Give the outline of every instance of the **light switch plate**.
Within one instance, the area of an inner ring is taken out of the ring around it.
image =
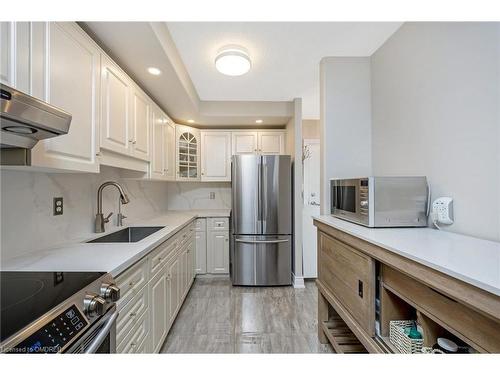
[[[54,216],[63,215],[63,197],[54,197],[53,200],[53,214]]]
[[[209,199],[215,199],[215,192],[210,192]]]

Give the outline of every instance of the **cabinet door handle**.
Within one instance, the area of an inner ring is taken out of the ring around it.
[[[358,293],[359,297],[363,298],[363,282],[360,280],[358,280]]]

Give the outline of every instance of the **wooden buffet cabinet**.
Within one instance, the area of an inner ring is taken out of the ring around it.
[[[322,343],[330,342],[335,351],[342,353],[390,353],[396,351],[389,341],[389,321],[394,320],[416,319],[423,329],[424,346],[432,346],[438,337],[448,337],[459,340],[480,353],[500,353],[500,298],[491,293],[356,237],[314,219],[318,232],[318,336]]]

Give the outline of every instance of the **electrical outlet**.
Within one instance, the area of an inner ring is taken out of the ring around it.
[[[54,197],[53,200],[53,215],[55,216],[59,215],[63,215],[63,197]]]
[[[436,199],[435,199],[432,205],[433,217],[434,221],[444,224],[449,224],[447,225],[453,224],[454,220],[453,219],[453,199],[450,197],[441,197]]]
[[[211,200],[215,199],[215,192],[210,192],[209,199],[213,199]]]

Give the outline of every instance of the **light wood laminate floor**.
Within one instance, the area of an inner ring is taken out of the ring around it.
[[[161,351],[165,353],[332,353],[331,347],[320,343],[317,338],[317,290],[314,282],[306,282],[306,289],[295,289],[291,287],[233,287],[228,278],[203,279],[197,278],[171,330]]]

